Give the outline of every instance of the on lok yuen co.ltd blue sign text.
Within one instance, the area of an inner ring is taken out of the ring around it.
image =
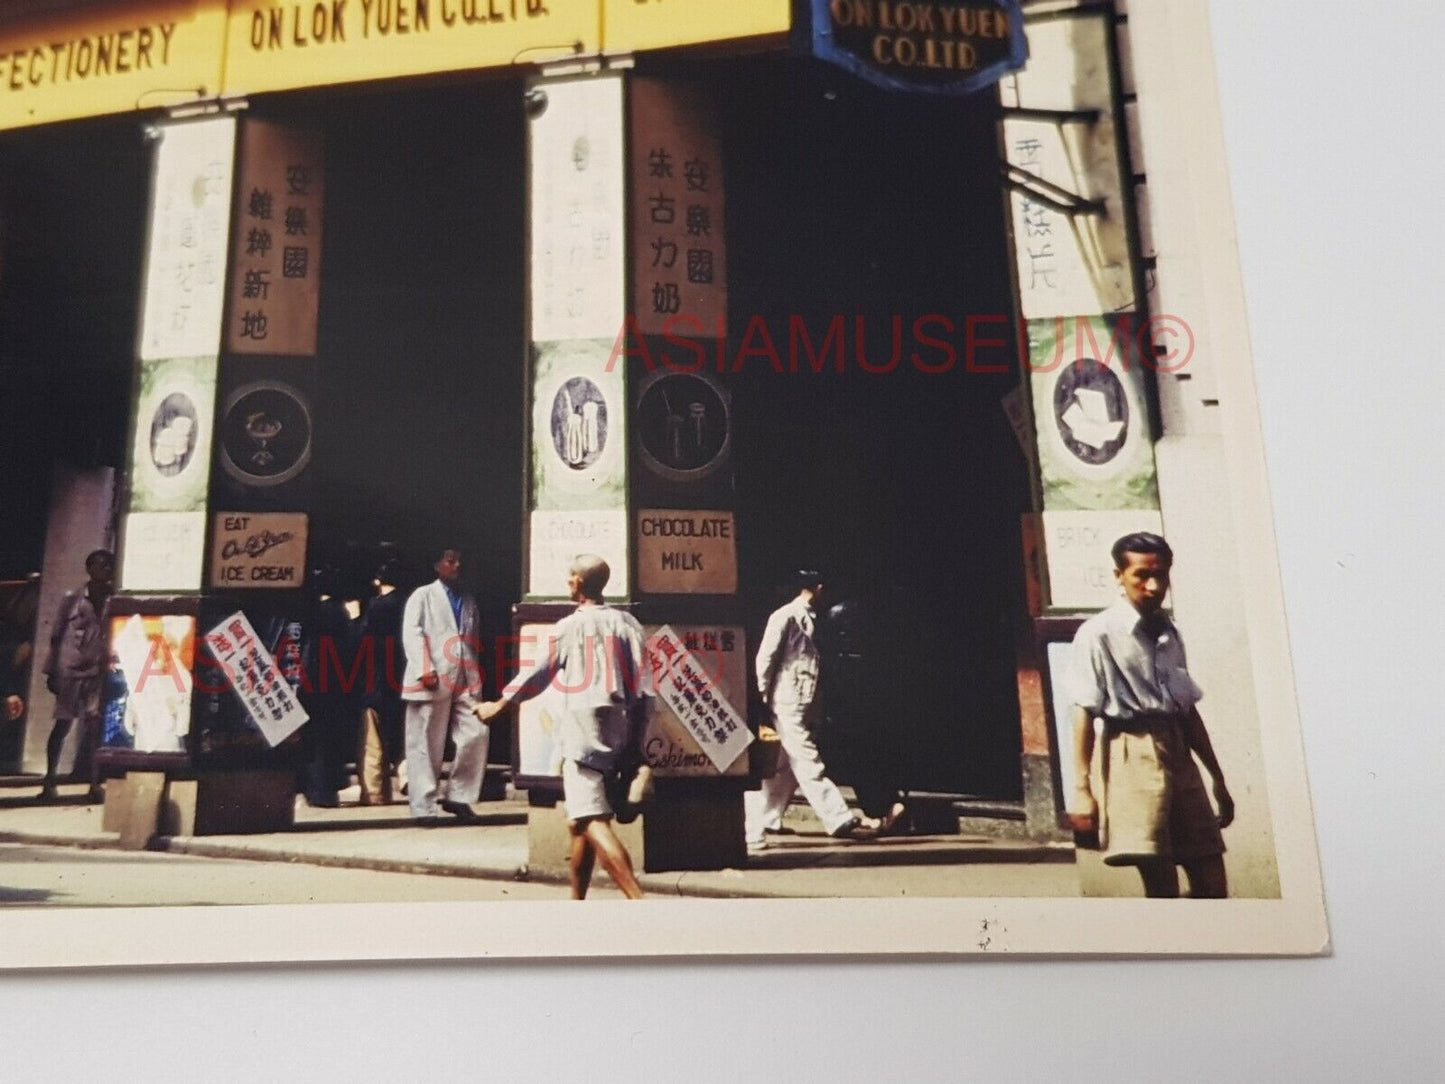
[[[993,84],[1007,73],[1023,67],[1027,51],[1019,0],[989,0],[968,4],[890,0],[809,0],[811,21],[807,36],[811,53],[874,84],[894,90],[945,95],[965,95]]]

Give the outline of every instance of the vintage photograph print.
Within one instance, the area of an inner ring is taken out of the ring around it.
[[[1329,949],[1238,270],[1205,0],[627,0],[23,0],[0,13],[0,507],[0,695],[0,967],[547,955],[1314,954]]]

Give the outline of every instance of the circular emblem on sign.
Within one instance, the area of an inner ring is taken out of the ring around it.
[[[1055,420],[1062,442],[1071,454],[1083,463],[1095,466],[1107,464],[1116,457],[1128,439],[1130,423],[1128,398],[1123,383],[1110,368],[1091,358],[1084,358],[1068,364],[1062,371],[1054,387],[1053,404]]]
[[[640,391],[635,424],[644,461],[656,472],[672,480],[689,481],[704,477],[722,465],[730,440],[730,421],[727,400],[722,389],[701,376],[688,373],[659,373],[645,382]]]
[[[550,425],[554,448],[561,459],[571,469],[580,471],[591,467],[601,456],[607,440],[608,417],[606,400],[600,389],[589,378],[577,376],[567,380],[558,390],[553,400]]]
[[[223,465],[228,474],[245,485],[263,487],[279,485],[298,475],[309,462],[312,448],[312,422],[308,404],[300,392],[282,382],[264,381],[247,385],[234,391],[226,400],[220,430]]]
[[[150,422],[150,456],[156,471],[163,477],[172,478],[182,473],[190,464],[197,444],[199,427],[197,411],[191,398],[183,392],[175,392],[166,396],[156,408]]]

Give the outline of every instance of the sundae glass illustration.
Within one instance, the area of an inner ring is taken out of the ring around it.
[[[284,427],[281,421],[262,411],[248,415],[245,426],[246,433],[257,446],[258,450],[249,458],[256,467],[264,468],[273,462],[275,457],[267,448],[268,442],[280,434]]]

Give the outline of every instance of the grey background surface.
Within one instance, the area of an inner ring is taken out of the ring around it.
[[[738,964],[369,966],[0,978],[0,1031],[6,1065],[46,1079],[105,1076],[256,1078],[259,1069],[286,1078],[382,1079],[539,1077],[549,1064],[559,1079],[847,1080],[1244,1078],[1439,1079],[1445,1062],[1438,1008],[1442,987],[1440,773],[1445,751],[1439,694],[1441,481],[1436,444],[1445,389],[1438,340],[1445,243],[1437,173],[1445,114],[1436,49],[1445,38],[1445,7],[1421,0],[1380,7],[1333,0],[1215,0],[1216,49],[1285,588],[1335,951],[1329,960]]]

